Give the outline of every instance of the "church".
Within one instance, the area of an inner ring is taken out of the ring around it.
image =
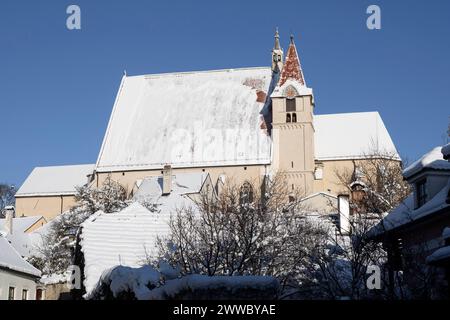
[[[89,184],[97,188],[109,176],[127,189],[131,197],[137,183],[143,179],[165,175],[176,177],[181,174],[206,173],[215,188],[230,181],[240,184],[250,181],[254,183],[262,182],[264,178],[278,172],[283,174],[290,188],[301,190],[306,199],[316,199],[317,204],[324,203],[323,199],[334,199],[345,190],[335,175],[338,170],[357,170],[356,161],[363,161],[375,151],[392,154],[400,161],[396,148],[378,112],[370,112],[317,115],[313,90],[307,83],[295,42],[292,36],[286,53],[282,48],[277,30],[270,67],[246,68],[131,76],[123,75],[96,164],[38,168],[34,169],[16,194],[16,216],[43,216],[49,221],[75,204],[75,186]]]

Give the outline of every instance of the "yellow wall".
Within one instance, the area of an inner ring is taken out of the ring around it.
[[[66,195],[61,196],[56,194],[55,196],[25,197],[16,197],[16,217],[27,216],[35,216],[42,215],[48,222],[58,215],[68,210],[75,205],[75,197]]]

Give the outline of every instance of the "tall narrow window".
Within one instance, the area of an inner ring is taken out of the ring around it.
[[[286,116],[286,122],[289,123],[291,122],[291,115],[288,113]]]
[[[8,296],[8,300],[14,300],[15,296],[15,288],[13,287],[9,287]]]
[[[416,187],[417,199],[417,206],[418,208],[423,206],[426,202],[427,198],[426,189],[426,180],[421,180],[421,181],[417,183]]]
[[[27,289],[23,289],[22,292],[22,300],[28,300],[28,291]]]
[[[286,111],[289,112],[295,112],[296,110],[296,99],[294,98],[292,99],[286,99]]]
[[[292,122],[295,123],[297,122],[297,117],[296,113],[293,113],[292,118]]]

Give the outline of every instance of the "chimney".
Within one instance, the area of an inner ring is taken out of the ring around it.
[[[340,233],[345,234],[349,234],[351,228],[350,221],[350,213],[349,196],[347,195],[339,195],[338,198],[339,220]]]
[[[162,194],[164,195],[168,195],[171,193],[172,189],[172,169],[170,165],[165,165],[163,171],[163,190]]]
[[[4,211],[5,215],[5,219],[4,232],[5,230],[7,235],[12,235],[13,231],[13,219],[15,214],[15,210],[14,207],[10,206],[6,207],[5,207]]]

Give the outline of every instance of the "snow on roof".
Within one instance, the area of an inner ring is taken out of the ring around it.
[[[70,195],[76,192],[75,187],[85,185],[88,181],[87,175],[94,173],[94,164],[89,164],[87,165],[60,166],[46,167],[38,167],[33,170],[16,194],[16,196],[21,197],[25,196],[42,195],[66,194]]]
[[[41,276],[41,272],[26,261],[22,258],[20,254],[16,251],[6,238],[0,235],[0,267],[1,267],[19,272],[34,276],[39,277]]]
[[[267,92],[271,81],[271,68],[248,68],[224,70],[124,77],[120,87],[98,159],[96,169],[101,172],[114,170],[162,168],[164,164],[170,163],[174,167],[192,167],[222,165],[269,164],[271,159],[270,139],[260,127],[261,123],[260,113],[265,101],[258,100],[258,91]]]
[[[450,170],[450,162],[443,159],[443,154],[442,149],[444,149],[440,146],[436,147],[429,152],[424,155],[419,159],[413,163],[404,170],[403,175],[408,178],[418,173],[426,168],[438,170]]]
[[[414,209],[414,194],[412,193],[396,208],[383,219],[382,224],[379,228],[381,228],[385,231],[388,231],[416,220],[438,211],[444,208],[450,207],[450,205],[446,203],[446,201],[450,188],[450,179],[446,186],[431,199],[422,206],[420,208]]]
[[[443,232],[442,235],[443,239],[450,239],[450,227],[446,227]]]
[[[450,159],[450,143],[446,144],[448,145],[443,146],[441,151],[444,157],[444,159]]]
[[[197,172],[199,173],[179,173],[172,176],[172,192],[182,195],[184,194],[199,193],[202,187],[205,182],[205,180],[209,178],[209,173]],[[139,188],[134,197],[135,200],[143,200],[146,198],[153,198],[158,197],[162,195],[163,185],[163,177],[159,176],[160,177],[149,177],[141,180],[138,186]]]
[[[373,153],[374,149],[384,154],[394,155],[400,160],[395,146],[378,112],[364,112],[360,113],[351,113],[320,115],[314,115],[316,160],[323,160],[346,159],[355,159],[362,158]]]
[[[82,227],[81,244],[85,260],[85,272],[86,278],[84,283],[88,294],[95,286],[104,271],[118,265],[136,267],[143,265],[148,257],[155,258],[157,251],[157,238],[167,236],[170,231],[169,223],[171,215],[176,213],[177,209],[194,206],[193,202],[187,197],[176,194],[171,194],[167,196],[162,196],[157,200],[158,208],[156,212],[151,212],[139,203],[135,202],[123,210],[117,213],[106,214],[102,212],[96,214],[83,223]]]
[[[447,247],[443,247],[435,251],[434,253],[427,257],[426,262],[428,263],[432,263],[440,261],[446,259],[450,258],[450,246],[445,246]]]
[[[41,216],[33,216],[31,217],[22,217],[13,219],[13,227],[12,234],[8,234],[6,237],[14,248],[21,256],[26,257],[30,256],[34,248],[30,233],[26,233],[27,230],[38,222],[42,219],[45,224],[45,219]],[[0,219],[0,231],[5,229],[6,219]]]

